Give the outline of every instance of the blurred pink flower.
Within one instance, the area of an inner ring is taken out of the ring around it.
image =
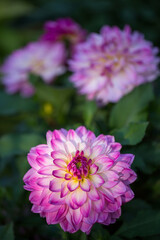
[[[74,45],[85,40],[86,34],[86,30],[82,29],[79,24],[78,24],[75,22],[70,18],[61,18],[54,21],[48,21],[45,25],[45,33],[42,37],[42,40],[46,40],[52,42],[64,40],[67,40]]]
[[[51,44],[44,42],[35,42],[29,44],[25,47],[12,53],[6,60],[1,69],[1,70],[4,75],[1,82],[5,85],[7,93],[13,93],[20,92],[22,96],[28,97],[34,94],[35,89],[33,85],[29,81],[29,73],[40,76],[44,81],[44,82],[49,83],[53,81],[55,77],[64,73],[65,71],[64,63],[65,59],[65,52],[64,45],[60,43]]]
[[[89,36],[88,40],[83,43],[78,44],[75,50],[73,57],[69,62],[71,71],[73,71],[73,75],[71,76],[71,80],[78,89],[80,94],[85,94],[89,100],[95,99],[103,105],[109,102],[116,102],[123,96],[128,93],[134,88],[139,85],[146,82],[152,81],[158,76],[158,68],[159,58],[155,55],[158,53],[158,49],[152,46],[152,43],[144,39],[143,35],[137,32],[132,33],[130,28],[128,25],[122,31],[117,27],[104,26],[101,30],[99,35],[94,33]]]
[[[64,129],[51,131],[47,131],[47,144],[42,144],[32,148],[28,156],[28,161],[32,168],[26,173],[23,179],[26,185],[24,187],[26,190],[31,191],[29,199],[33,205],[31,210],[35,213],[39,213],[41,217],[45,217],[48,224],[55,224],[59,223],[63,230],[73,233],[80,230],[89,234],[92,226],[96,222],[108,225],[114,223],[121,214],[121,205],[131,200],[135,196],[130,188],[130,184],[135,181],[136,175],[134,171],[129,168],[134,158],[133,154],[120,154],[121,144],[115,142],[114,137],[109,135],[99,135],[97,138],[94,133],[81,126],[74,131],[72,129],[68,131]]]

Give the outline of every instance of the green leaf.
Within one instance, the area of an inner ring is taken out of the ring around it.
[[[143,138],[145,134],[146,129],[148,125],[148,122],[141,122],[137,123],[130,123],[125,127],[111,131],[111,135],[114,135],[117,142],[119,142],[124,145],[135,145],[140,142]]]
[[[39,100],[44,103],[48,103],[52,104],[53,108],[53,113],[54,117],[59,123],[63,124],[66,122],[65,119],[65,115],[68,114],[69,108],[71,104],[72,103],[68,100],[71,98],[74,91],[73,88],[54,87],[40,84],[40,85],[37,86],[36,93]]]
[[[103,240],[104,238],[105,235],[105,240],[109,240],[110,239],[110,235],[108,231],[101,225],[97,224],[95,224],[92,229],[90,235],[92,240]]]
[[[88,101],[84,103],[86,105],[83,105],[83,114],[84,122],[86,127],[90,127],[90,126],[95,115],[97,110],[97,106],[95,102],[96,101]]]
[[[111,240],[121,240],[123,239],[118,236],[113,235],[110,239]]]
[[[43,101],[52,103],[56,109],[57,108],[62,107],[65,102],[66,104],[66,100],[72,95],[74,89],[70,88],[54,87],[41,84],[40,84],[37,86],[36,93],[39,99],[43,100]]]
[[[153,143],[147,143],[139,145],[141,146],[137,146],[133,148],[132,147],[132,152],[135,156],[135,159],[132,166],[147,174],[151,174],[152,173],[158,169],[159,169],[160,165],[160,157],[159,159],[160,153],[160,144],[156,142],[151,142]]]
[[[1,2],[0,5],[0,20],[8,18],[16,17],[21,16],[31,11],[33,7],[32,5],[27,2],[15,1],[13,6],[12,7],[8,7],[12,2],[8,0]]]
[[[10,95],[3,92],[0,92],[0,100],[1,98],[0,105],[0,115],[10,115],[25,112],[32,110],[34,110],[36,107],[36,105],[33,99],[23,98],[21,96],[17,95]]]
[[[14,240],[13,225],[11,222],[10,224],[8,224],[4,226],[0,226],[0,239],[7,240]]]
[[[152,206],[147,202],[144,200],[136,198],[135,197],[132,201],[123,206],[123,213],[121,217],[121,219],[124,223],[130,221],[136,217],[138,212],[148,210],[152,210]]]
[[[25,153],[29,151],[31,147],[33,147],[39,144],[45,143],[44,142],[44,138],[37,134],[33,133],[29,133],[25,134],[11,134],[5,135],[0,138],[0,147],[1,145],[0,157],[2,157],[2,158],[17,154]]]
[[[125,222],[120,228],[117,232],[116,235],[118,235],[132,239],[134,237],[142,237],[151,236],[155,235],[160,234],[160,212],[155,211],[151,210],[146,210],[138,213],[136,217],[131,221]]]
[[[109,124],[111,128],[119,128],[123,127],[132,122],[145,121],[147,116],[147,113],[143,111],[147,106],[149,102],[153,99],[153,94],[152,85],[150,84],[146,84],[138,87],[133,91],[127,95],[122,98],[113,108],[109,119]]]

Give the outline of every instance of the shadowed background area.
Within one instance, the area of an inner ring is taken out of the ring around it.
[[[81,24],[83,28],[85,28],[89,31],[99,31],[100,27],[105,24],[112,25],[117,25],[122,28],[126,24],[130,24],[133,30],[137,30],[144,33],[147,39],[153,41],[156,46],[159,42],[158,32],[160,31],[159,21],[160,19],[159,13],[160,7],[159,2],[155,0],[139,1],[118,0],[110,1],[96,0],[90,1],[80,0],[82,1],[74,0],[46,1],[45,0],[21,1],[16,0],[13,5],[12,0],[7,0],[5,1],[1,1],[0,10],[0,25],[1,43],[0,47],[1,55],[1,59],[6,54],[18,47],[22,46],[29,41],[35,40],[42,31],[42,28],[44,21],[61,17],[66,17],[68,16],[73,18]]]

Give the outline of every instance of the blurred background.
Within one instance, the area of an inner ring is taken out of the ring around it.
[[[82,233],[69,234],[62,231],[58,225],[54,226],[48,226],[44,220],[37,215],[30,212],[31,206],[28,199],[29,194],[23,190],[23,176],[29,168],[26,157],[26,154],[32,146],[45,142],[45,134],[48,129],[52,130],[56,128],[65,127],[76,127],[81,124],[84,124],[91,129],[98,133],[107,133],[108,129],[107,121],[108,117],[108,111],[112,108],[112,104],[102,109],[98,110],[94,102],[85,102],[84,108],[84,98],[80,97],[75,100],[75,96],[72,89],[62,90],[63,92],[56,90],[50,91],[46,85],[47,96],[44,88],[38,90],[37,96],[26,100],[17,95],[13,96],[8,96],[5,92],[2,86],[0,86],[0,173],[0,239],[5,240],[68,240],[77,239],[84,240],[89,239],[104,240],[110,239],[112,240],[131,239],[160,240],[160,181],[159,177],[160,163],[160,90],[160,85],[157,80],[154,84],[155,98],[148,87],[146,94],[141,97],[145,99],[145,106],[142,107],[141,112],[147,114],[148,118],[151,123],[143,142],[137,146],[126,146],[123,151],[136,153],[136,160],[134,168],[140,176],[138,181],[133,186],[134,192],[136,192],[136,198],[130,203],[123,207],[123,216],[112,226],[107,227],[99,225],[95,225],[89,237]],[[160,46],[160,5],[158,0],[133,0],[126,0],[54,0],[0,0],[0,64],[4,61],[5,57],[18,48],[25,46],[29,41],[36,41],[43,32],[43,26],[46,20],[53,20],[64,17],[71,17],[89,32],[98,32],[103,25],[117,25],[122,28],[128,23],[133,30],[137,30],[144,33],[146,39],[152,41],[155,46]],[[63,95],[63,99],[57,100],[58,95]]]
[[[105,24],[112,25],[119,25],[122,29],[125,24],[130,24],[133,30],[138,30],[144,33],[147,39],[153,41],[155,45],[158,45],[160,28],[159,22],[160,18],[159,14],[160,10],[159,2],[156,0],[136,1],[124,0],[115,0],[111,1],[105,0],[92,0],[87,1],[83,0],[80,1],[76,0],[47,0],[49,1],[41,0],[26,0],[28,1],[16,0],[14,2],[10,0],[0,1],[0,36],[1,34],[0,55],[1,61],[6,54],[8,54],[15,49],[21,47],[29,41],[33,41],[37,39],[42,32],[42,26],[46,20],[55,19],[61,17],[71,17],[89,31],[99,31],[100,27]]]

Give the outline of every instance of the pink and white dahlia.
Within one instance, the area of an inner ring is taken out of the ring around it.
[[[20,92],[22,96],[28,97],[33,95],[35,90],[33,85],[29,81],[29,74],[34,74],[39,76],[45,81],[43,82],[49,83],[54,80],[55,77],[64,73],[65,69],[64,65],[65,57],[65,49],[63,43],[58,43],[52,44],[44,42],[35,42],[29,44],[25,47],[14,52],[7,58],[5,62],[1,68],[3,75],[2,82],[5,86],[8,93],[13,93]]]
[[[81,126],[74,131],[72,129],[68,131],[64,129],[51,131],[47,131],[47,144],[42,144],[32,148],[28,156],[28,161],[32,168],[26,173],[23,179],[26,185],[24,187],[26,190],[31,191],[29,199],[33,205],[31,210],[35,213],[39,213],[41,217],[45,217],[48,224],[55,224],[59,223],[63,230],[73,233],[80,230],[89,234],[92,226],[96,222],[108,225],[115,222],[121,215],[121,205],[131,200],[135,196],[130,188],[130,184],[135,181],[136,175],[134,171],[129,168],[134,158],[133,154],[120,154],[121,144],[115,142],[114,137],[109,135],[99,135],[97,138],[94,133]]]
[[[104,26],[101,30],[99,34],[94,33],[89,36],[88,40],[83,43],[78,44],[74,53],[73,58],[69,61],[70,69],[73,73],[71,80],[79,90],[80,94],[85,94],[89,100],[95,99],[103,105],[109,102],[116,102],[123,96],[131,91],[135,87],[146,82],[152,81],[158,76],[158,68],[159,58],[157,57],[158,49],[152,46],[152,43],[144,39],[143,35],[137,32],[132,33],[130,28],[128,25],[122,31],[117,27]]]
[[[42,37],[42,40],[46,40],[52,42],[54,42],[64,40],[68,40],[70,43],[75,44],[76,44],[85,40],[86,35],[86,31],[80,27],[80,25],[75,22],[70,18],[61,18],[54,21],[48,21],[45,25],[45,33]]]

